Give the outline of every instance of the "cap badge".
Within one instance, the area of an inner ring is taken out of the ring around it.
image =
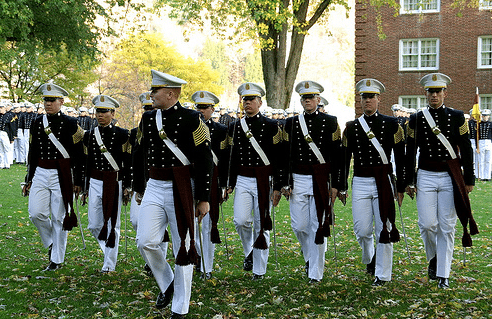
[[[200,92],[200,98],[204,98],[204,93],[202,92]]]
[[[304,86],[306,89],[309,88],[309,82],[306,82]]]
[[[47,85],[47,91],[51,91],[51,89],[52,89],[50,85]]]
[[[104,102],[105,100],[104,96],[101,96],[100,99],[101,102]]]
[[[150,94],[147,94],[146,97],[147,100],[151,99],[150,98]]]
[[[371,86],[371,81],[369,80],[366,81],[366,86]]]
[[[437,81],[437,75],[435,74],[433,74],[432,79],[432,81]]]
[[[245,85],[246,90],[250,90],[250,85],[248,84]]]

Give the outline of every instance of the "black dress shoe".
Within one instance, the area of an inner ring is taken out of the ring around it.
[[[195,270],[198,272],[202,272],[201,267],[201,256],[197,256],[197,259],[195,265]]]
[[[310,285],[311,284],[316,284],[320,282],[321,280],[316,279],[312,278],[309,280]]]
[[[212,278],[212,274],[211,272],[207,272],[207,273],[201,275],[201,277],[207,280],[210,280]]]
[[[49,247],[48,252],[48,259],[51,260],[52,248],[53,244],[52,243]]]
[[[380,278],[376,276],[372,284],[372,286],[377,287],[382,286],[387,282],[380,279]]]
[[[253,268],[253,257],[252,252],[244,259],[243,266],[243,270],[247,271],[251,271]]]
[[[255,281],[262,280],[264,277],[264,275],[253,274],[253,276],[252,280]]]
[[[375,261],[376,255],[375,253],[371,261],[366,267],[366,272],[372,276],[374,276],[375,272]]]
[[[307,261],[305,265],[305,271],[307,278],[309,275],[309,261]]]
[[[184,318],[186,317],[186,314],[180,314],[172,312],[171,317],[169,318],[173,319]]]
[[[437,278],[436,271],[437,273],[437,257],[435,256],[429,261],[428,270],[428,275],[430,280],[436,280]]]
[[[171,301],[174,290],[174,281],[172,281],[165,293],[160,292],[158,296],[155,304],[156,308],[161,309],[167,306]]]
[[[43,271],[54,271],[60,268],[61,266],[61,264],[53,263],[55,262],[50,262],[50,263],[46,269]]]
[[[152,277],[153,277],[153,274],[151,269],[149,265],[147,264],[144,265],[144,270],[147,276]]]
[[[448,289],[450,288],[449,284],[449,280],[448,278],[438,277],[438,288],[443,289]]]

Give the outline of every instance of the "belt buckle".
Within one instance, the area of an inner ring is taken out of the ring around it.
[[[375,134],[371,131],[369,131],[366,133],[368,138],[371,139],[375,138]]]
[[[104,153],[106,153],[108,151],[106,147],[104,146],[106,145],[102,145],[99,147],[101,152]]]
[[[45,133],[48,135],[49,135],[53,132],[52,131],[50,126],[48,126],[44,128]]]
[[[159,132],[159,137],[162,139],[167,139],[167,135],[163,129],[162,128]]]
[[[432,128],[432,132],[436,135],[439,135],[441,132],[441,130],[436,126]]]
[[[308,134],[307,133],[304,137],[305,141],[308,143],[312,143],[313,141],[312,137]]]
[[[249,130],[245,133],[247,138],[249,139],[253,137],[253,135],[251,131]]]

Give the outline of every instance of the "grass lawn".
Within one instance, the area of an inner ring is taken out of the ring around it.
[[[337,257],[334,253],[334,237],[329,237],[323,282],[316,284],[309,284],[304,272],[304,264],[299,245],[291,229],[287,200],[283,198],[276,214],[276,232],[277,252],[271,247],[267,274],[262,281],[251,281],[251,273],[242,271],[242,250],[240,240],[234,229],[231,199],[223,207],[225,217],[229,256],[225,247],[221,219],[220,225],[222,244],[217,246],[213,279],[205,281],[195,274],[188,318],[475,318],[492,318],[492,246],[491,225],[492,209],[490,203],[492,182],[478,182],[470,197],[475,218],[479,226],[480,234],[473,237],[473,248],[467,249],[466,263],[463,263],[463,250],[460,246],[462,229],[458,221],[455,251],[449,290],[438,290],[436,282],[427,280],[427,264],[418,228],[415,202],[406,196],[402,210],[411,258],[408,258],[403,239],[394,245],[393,281],[382,287],[374,288],[370,285],[372,278],[365,273],[365,266],[361,264],[360,249],[353,233],[350,198],[345,208],[338,200],[335,205],[336,221],[335,236]],[[83,229],[87,248],[83,249],[81,236],[78,227],[69,233],[66,257],[62,268],[54,272],[42,272],[48,263],[47,250],[43,248],[37,230],[28,217],[28,199],[21,196],[21,184],[25,174],[25,166],[13,165],[10,170],[0,170],[0,318],[167,318],[170,314],[170,306],[160,311],[153,306],[159,290],[155,281],[144,274],[142,260],[135,246],[135,234],[127,218],[127,244],[124,237],[120,240],[118,270],[109,274],[99,274],[102,263],[102,253],[89,231]],[[87,207],[81,207],[82,223],[87,228]],[[125,236],[125,220],[122,216],[122,237]],[[400,219],[398,215],[397,226],[403,236]]]

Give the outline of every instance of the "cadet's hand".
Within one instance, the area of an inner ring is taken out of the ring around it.
[[[347,191],[339,191],[338,193],[338,197],[341,202],[342,202],[343,206],[347,205],[346,204],[346,201],[348,197],[348,195]]]
[[[401,207],[404,197],[404,193],[403,192],[399,192],[398,191],[397,196],[398,205]]]
[[[125,205],[125,206],[131,201],[132,193],[133,193],[129,188],[125,188],[123,191],[123,196],[122,201],[123,199],[123,205]]]
[[[198,217],[198,221],[200,224],[202,220],[206,215],[209,212],[210,208],[209,202],[203,201],[199,201],[196,206],[195,213],[195,217]]]
[[[32,182],[28,182],[24,184],[22,190],[22,195],[25,197],[29,195],[30,187],[31,189]]]
[[[87,190],[86,192],[83,192],[80,197],[81,205],[84,206],[85,206],[86,202],[87,203],[88,194]]]
[[[281,198],[281,193],[279,191],[275,190],[274,190],[272,195],[271,196],[272,203],[275,208],[278,204]]]
[[[466,188],[467,193],[469,193],[473,190],[474,186],[472,185],[465,185],[465,190]]]
[[[417,193],[417,188],[416,190],[415,186],[411,185],[412,186],[407,186],[406,188],[406,192],[411,199],[413,200],[416,193]]]
[[[283,186],[281,190],[281,194],[288,200],[292,194],[292,188],[291,190],[290,186]]]
[[[331,204],[333,205],[337,197],[338,193],[338,189],[334,188],[332,188],[331,191],[331,197],[330,195],[331,200]]]
[[[222,191],[222,202],[224,202],[228,200],[229,196],[228,188],[224,188]]]
[[[135,199],[138,205],[140,205],[143,198],[144,194],[137,192],[136,191]]]
[[[78,197],[82,189],[82,187],[80,186],[73,186],[73,193],[75,194],[75,198],[78,199]]]

